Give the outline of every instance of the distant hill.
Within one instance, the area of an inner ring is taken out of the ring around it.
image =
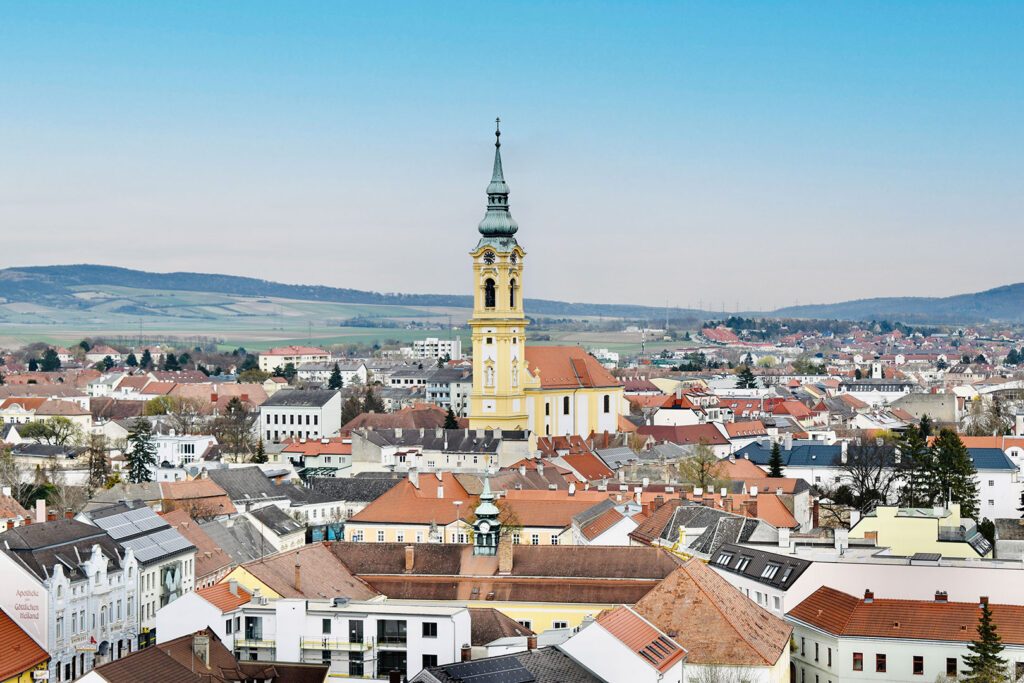
[[[386,293],[315,285],[292,285],[254,278],[225,275],[182,272],[156,273],[109,266],[83,264],[48,266],[14,267],[0,270],[0,299],[10,302],[28,302],[56,308],[86,308],[89,302],[76,295],[83,289],[92,286],[110,286],[143,290],[184,291],[251,297],[269,297],[308,301],[374,305],[472,308],[472,296],[466,295]],[[578,303],[528,298],[524,303],[527,312],[533,315],[560,316],[595,316],[660,319],[664,317],[664,308],[628,305]],[[673,315],[684,314],[703,318],[711,314],[673,309]],[[122,311],[145,316],[145,306],[129,311],[130,304],[122,304]]]
[[[0,270],[0,302],[21,303],[60,309],[87,310],[96,305],[85,295],[91,287],[119,288],[115,312],[141,316],[163,314],[152,303],[152,292],[197,292],[208,296],[267,297],[304,301],[385,306],[470,308],[473,302],[468,295],[386,293],[315,285],[289,285],[261,279],[224,275],[180,272],[157,273],[100,265],[62,265],[54,266],[14,267]],[[768,312],[744,312],[747,316],[857,320],[887,319],[908,322],[961,323],[993,321],[1024,322],[1024,282],[980,292],[941,298],[907,297],[864,299],[831,304],[792,306]],[[526,298],[525,308],[532,316],[598,316],[656,320],[664,319],[664,308],[638,305],[597,304]],[[689,309],[670,309],[673,317],[713,318],[721,314]],[[150,290],[149,298],[134,294],[132,290]]]
[[[931,297],[898,297],[865,299],[829,304],[795,306],[778,309],[771,314],[775,317],[818,318],[853,320],[899,320],[905,322],[982,322],[989,321],[1024,322],[1024,282],[1000,287],[980,292],[939,298]]]

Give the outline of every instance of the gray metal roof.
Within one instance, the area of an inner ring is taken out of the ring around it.
[[[811,564],[808,560],[788,555],[777,554],[763,550],[727,543],[720,546],[710,559],[710,565],[717,569],[741,575],[764,584],[787,591]]]
[[[307,390],[287,389],[277,391],[263,403],[261,407],[321,407],[325,405],[333,398],[340,395],[337,390]]]

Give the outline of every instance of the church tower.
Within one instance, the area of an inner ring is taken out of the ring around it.
[[[497,119],[495,153],[492,179],[487,188],[488,203],[485,216],[479,225],[480,240],[472,252],[474,305],[473,314],[468,323],[472,330],[473,378],[469,420],[471,429],[487,429],[522,430],[528,427],[528,411],[524,389],[525,329],[527,322],[523,309],[523,262],[525,254],[514,237],[519,227],[510,214],[508,202],[509,189],[504,179],[500,149],[500,119]]]

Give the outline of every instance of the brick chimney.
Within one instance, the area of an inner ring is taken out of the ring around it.
[[[66,519],[73,519],[74,515],[73,511],[69,508],[65,510],[65,515],[64,515]]]
[[[411,544],[405,546],[405,572],[413,572],[415,561],[415,547]]]
[[[527,637],[527,649],[531,651],[537,649],[537,635],[532,634]]]
[[[296,591],[301,592],[301,564],[299,559],[299,555],[297,552],[296,557],[296,561],[294,567],[294,587]]]
[[[472,648],[470,644],[463,644],[461,648],[461,662],[468,662],[472,660]]]
[[[510,538],[500,536],[497,550],[498,562],[498,571],[499,575],[506,575],[511,574],[513,567],[513,545]]]
[[[948,603],[948,593],[945,591],[935,591],[935,603]]]
[[[864,595],[864,603],[869,604],[873,603],[874,599],[874,594],[872,590],[866,589]]]

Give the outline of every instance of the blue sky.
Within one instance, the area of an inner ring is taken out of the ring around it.
[[[629,3],[166,3],[7,3],[0,4],[0,227],[5,240],[0,265],[94,262],[157,270],[196,270],[389,291],[467,292],[470,284],[466,253],[474,244],[491,163],[493,118],[502,116],[505,167],[521,242],[528,251],[527,297],[744,309],[885,295],[944,295],[1021,281],[1024,93],[1024,3],[717,2]]]

